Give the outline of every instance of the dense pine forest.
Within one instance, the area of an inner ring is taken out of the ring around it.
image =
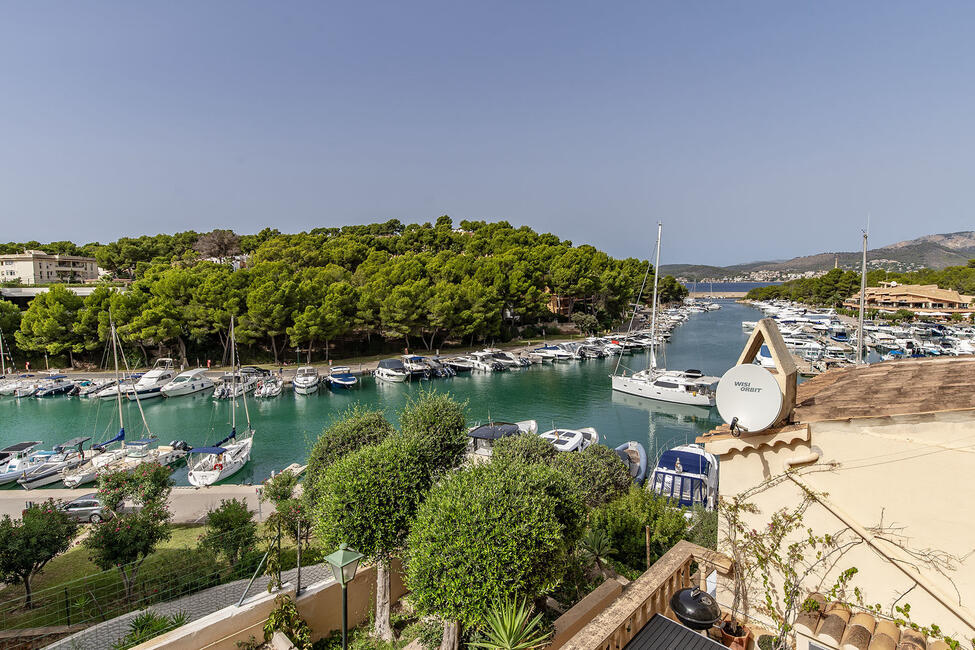
[[[637,294],[648,263],[634,258],[616,259],[599,250],[504,222],[462,221],[456,226],[444,215],[432,223],[405,225],[399,221],[286,234],[267,228],[255,235],[239,235],[227,230],[125,238],[106,244],[89,244],[24,242],[0,245],[0,253],[18,252],[26,248],[62,253],[92,255],[108,273],[91,295],[83,298],[56,284],[26,307],[0,300],[0,324],[6,344],[20,357],[56,356],[71,364],[102,363],[111,316],[130,357],[141,363],[167,353],[189,364],[205,358],[217,363],[227,360],[231,316],[235,317],[237,341],[246,359],[274,362],[324,359],[329,354],[363,354],[410,348],[431,350],[446,345],[510,340],[517,336],[538,336],[547,326],[585,314],[588,322],[604,327],[617,326]],[[672,278],[661,279],[661,303],[681,298],[687,291]]]

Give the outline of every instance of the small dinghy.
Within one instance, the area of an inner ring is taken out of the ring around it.
[[[636,441],[629,441],[618,446],[614,449],[627,468],[633,482],[637,485],[642,485],[646,477],[648,459],[646,451],[642,444]]]

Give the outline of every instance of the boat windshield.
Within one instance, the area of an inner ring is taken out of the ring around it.
[[[706,493],[704,481],[700,478],[691,476],[667,473],[657,471],[654,475],[651,490],[655,493],[677,503],[681,506],[692,507],[696,505],[704,505],[706,501]]]

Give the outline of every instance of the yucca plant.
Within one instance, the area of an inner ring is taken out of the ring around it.
[[[616,550],[612,545],[612,540],[604,531],[600,530],[588,529],[579,542],[579,548],[583,555],[591,559],[596,563],[597,569],[601,575],[605,575],[605,565],[608,564],[611,556]]]
[[[523,601],[511,599],[493,605],[485,617],[485,627],[481,632],[480,637],[469,645],[474,648],[480,648],[486,650],[534,650],[547,646],[550,636],[549,632],[544,630],[541,613],[532,617],[532,609]]]

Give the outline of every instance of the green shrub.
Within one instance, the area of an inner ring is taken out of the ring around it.
[[[112,645],[113,650],[126,650],[164,633],[182,626],[189,620],[184,612],[179,612],[170,616],[160,615],[150,610],[145,610],[140,613],[130,622],[127,634],[123,638]]]
[[[686,539],[700,546],[713,550],[717,550],[718,523],[718,515],[717,511],[709,511],[700,506],[694,508],[689,528]]]
[[[493,463],[506,464],[515,462],[527,464],[548,464],[560,453],[553,445],[536,435],[527,433],[523,434],[505,437],[494,442],[492,454]]]
[[[626,494],[632,484],[627,468],[615,451],[603,445],[593,444],[581,453],[558,453],[551,462],[553,467],[568,478],[578,491],[588,506],[595,507],[618,498]]]
[[[590,514],[590,527],[607,535],[616,551],[614,558],[633,568],[646,568],[646,539],[645,526],[650,526],[650,560],[651,564],[685,536],[686,524],[682,511],[669,505],[666,500],[634,486],[625,496],[594,509]]]
[[[407,404],[399,414],[400,426],[403,435],[418,443],[420,452],[428,469],[431,474],[438,474],[458,466],[462,460],[468,443],[465,409],[466,403],[459,403],[449,395],[431,390],[423,390],[416,398],[410,397]]]
[[[232,567],[255,545],[257,537],[257,525],[253,519],[254,513],[248,509],[246,502],[242,499],[223,499],[217,508],[209,511],[205,531],[199,541],[200,548],[224,557]]]

